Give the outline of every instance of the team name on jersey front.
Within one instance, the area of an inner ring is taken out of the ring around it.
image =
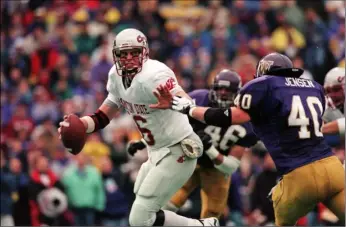
[[[146,106],[147,105],[139,104],[135,104],[128,102],[121,98],[118,99],[118,100],[121,105],[128,113],[129,114],[136,114],[145,115],[149,114],[149,112]]]
[[[157,103],[157,99],[153,93],[154,90],[160,85],[165,84],[171,91],[173,95],[182,90],[177,81],[173,71],[164,64],[155,60],[148,59],[148,60],[144,62],[142,69],[133,79],[130,86],[126,88],[123,83],[123,79],[117,72],[114,65],[111,69],[108,76],[107,88],[108,94],[107,98],[114,102],[120,109],[125,109],[128,114],[132,116],[143,138],[150,147],[151,150],[166,148],[178,143],[183,139],[190,135],[193,131],[187,116],[172,110],[162,110],[149,108],[149,105]]]

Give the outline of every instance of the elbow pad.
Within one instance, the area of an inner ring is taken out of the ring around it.
[[[232,113],[230,108],[228,109],[212,108],[208,108],[210,109],[207,109],[204,115],[204,119],[207,125],[212,125],[220,127],[226,127],[231,125],[232,123]]]
[[[346,135],[345,134],[345,118],[339,118],[341,119],[337,119],[337,123],[339,131],[339,134],[342,136]]]

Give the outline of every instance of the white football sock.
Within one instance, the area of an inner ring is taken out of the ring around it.
[[[169,201],[166,205],[162,207],[162,210],[167,210],[177,213],[179,209],[179,207],[178,207]]]
[[[165,215],[165,219],[164,226],[203,226],[203,224],[198,220],[184,217],[177,214],[171,211],[167,210],[163,210]]]

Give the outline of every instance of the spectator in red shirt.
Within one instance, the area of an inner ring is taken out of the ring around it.
[[[16,108],[13,116],[9,122],[8,126],[7,127],[7,133],[6,133],[9,138],[13,138],[18,136],[19,132],[25,131],[28,135],[30,134],[34,127],[34,123],[31,117],[28,116],[28,108],[26,104],[22,103],[20,103]]]

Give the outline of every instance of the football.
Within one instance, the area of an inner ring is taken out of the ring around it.
[[[84,124],[83,123],[76,114],[71,114],[67,116],[67,117],[64,121],[61,126],[61,139],[66,149],[71,153],[75,155],[76,155],[81,152],[85,144],[87,136]]]

